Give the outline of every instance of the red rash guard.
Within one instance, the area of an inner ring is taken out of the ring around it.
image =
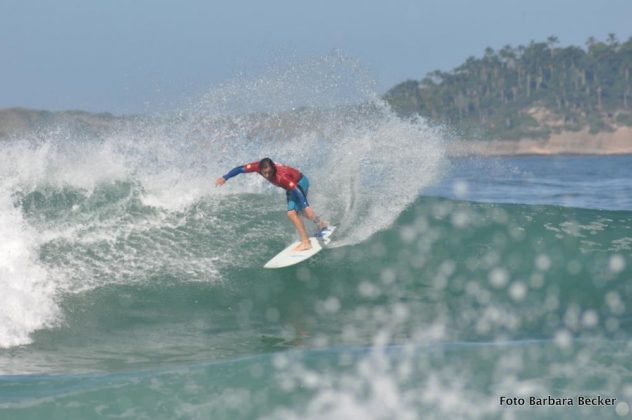
[[[274,176],[270,179],[265,178],[273,184],[286,190],[289,191],[297,187],[299,181],[303,175],[300,171],[292,167],[277,163],[275,163],[276,170]],[[223,179],[227,180],[236,175],[241,173],[260,172],[259,161],[249,163],[235,168],[225,175]]]

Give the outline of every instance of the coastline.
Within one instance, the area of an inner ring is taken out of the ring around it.
[[[447,152],[449,156],[460,157],[479,155],[486,156],[555,155],[573,154],[584,155],[615,155],[632,154],[632,127],[622,126],[611,132],[604,132],[592,134],[586,129],[577,132],[565,131],[552,135],[547,139],[493,140],[489,141],[473,140],[455,140],[447,143]]]
[[[446,141],[446,149],[448,156],[458,157],[479,156],[562,155],[566,154],[587,155],[617,155],[632,154],[632,126],[618,126],[614,131],[591,134],[587,127],[580,131],[563,131],[552,135],[547,139],[524,138],[517,140],[476,140],[456,139]],[[87,135],[98,137],[105,135],[123,124],[131,124],[139,116],[116,116],[107,113],[97,114],[81,111],[68,111],[54,112],[16,108],[0,109],[0,142],[21,135],[29,137],[35,136],[43,130],[48,131],[60,126]]]

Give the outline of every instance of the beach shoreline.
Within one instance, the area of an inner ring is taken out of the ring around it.
[[[592,134],[586,129],[577,132],[567,131],[552,135],[547,139],[493,140],[486,141],[478,140],[455,140],[447,143],[447,154],[454,157],[479,155],[488,156],[553,155],[619,155],[632,154],[632,127],[618,127],[614,132],[603,132]]]

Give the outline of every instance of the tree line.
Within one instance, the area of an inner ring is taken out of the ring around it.
[[[534,42],[516,47],[508,45],[497,51],[487,47],[482,58],[471,57],[450,72],[433,71],[419,81],[409,80],[394,87],[383,96],[401,116],[421,115],[435,122],[448,125],[471,137],[507,139],[529,137],[547,137],[553,132],[564,130],[579,130],[588,127],[593,133],[612,129],[618,125],[632,125],[632,37],[622,44],[613,33],[604,41],[599,41],[592,37],[587,40],[585,48],[575,46],[559,47],[559,39],[552,35],[544,42]]]

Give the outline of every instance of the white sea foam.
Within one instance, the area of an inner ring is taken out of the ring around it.
[[[25,223],[18,209],[14,207],[11,198],[6,190],[0,190],[0,248],[0,288],[2,292],[0,300],[0,348],[22,345],[30,342],[29,334],[35,330],[55,324],[58,319],[58,311],[55,299],[54,283],[50,282],[46,271],[38,261],[36,232]]]

